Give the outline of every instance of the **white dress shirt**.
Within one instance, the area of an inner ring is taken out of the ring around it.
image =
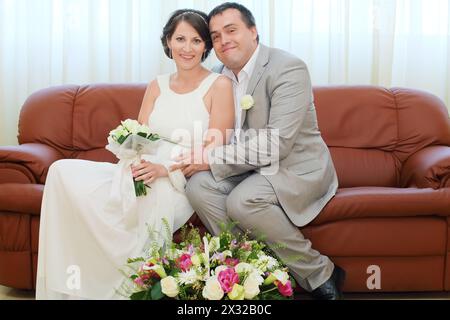
[[[252,75],[257,58],[259,52],[260,46],[258,45],[255,51],[250,59],[236,77],[230,69],[225,66],[222,71],[222,74],[226,76],[232,80],[233,86],[234,95],[235,113],[235,131],[241,128],[241,112],[242,112],[240,104],[241,98],[246,95],[247,90],[250,79]],[[234,141],[234,135],[232,139]]]

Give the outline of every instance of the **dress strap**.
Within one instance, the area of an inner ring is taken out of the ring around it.
[[[161,93],[163,92],[165,93],[169,92],[170,86],[169,88],[170,74],[160,74],[162,75],[157,75],[157,82]]]
[[[211,86],[214,82],[220,75],[220,74],[214,72],[210,72],[212,73],[210,74],[205,78],[197,89],[197,93],[203,98],[209,90]]]

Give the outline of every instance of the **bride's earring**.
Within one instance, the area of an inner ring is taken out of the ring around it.
[[[173,59],[172,51],[173,50],[169,48],[169,58],[172,59]]]
[[[204,51],[202,55],[202,62],[205,61],[206,57],[206,51]]]

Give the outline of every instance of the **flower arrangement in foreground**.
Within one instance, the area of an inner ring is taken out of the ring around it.
[[[250,299],[257,300],[292,299],[295,282],[292,277],[288,274],[287,269],[269,250],[262,242],[248,239],[248,234],[241,235],[237,239],[230,231],[223,231],[219,236],[214,237],[206,233],[202,238],[198,229],[184,226],[181,231],[181,243],[170,242],[166,249],[153,247],[148,257],[141,257],[128,260],[128,265],[134,272],[128,277],[132,282],[130,300],[153,300],[166,299],[195,300],[237,300]]]

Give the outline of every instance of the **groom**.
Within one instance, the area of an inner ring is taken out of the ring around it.
[[[300,285],[318,299],[340,299],[342,295],[340,290],[345,274],[343,270],[333,264],[330,259],[311,248],[311,242],[302,235],[298,228],[311,222],[334,195],[338,185],[337,177],[329,151],[321,136],[318,128],[309,73],[303,61],[283,51],[266,47],[260,43],[253,15],[248,9],[238,3],[225,3],[213,9],[209,15],[209,25],[214,49],[218,58],[224,65],[215,71],[224,74],[232,80],[235,98],[236,118],[235,127],[245,134],[253,129],[268,129],[278,133],[278,155],[276,172],[264,171],[268,162],[257,162],[250,159],[267,159],[267,148],[248,148],[258,139],[265,141],[267,132],[262,130],[245,142],[236,135],[234,143],[216,148],[208,157],[207,163],[189,165],[183,172],[197,172],[190,179],[186,187],[187,196],[204,225],[215,235],[221,232],[220,226],[222,222],[237,221],[240,229],[262,234],[265,241],[286,264]],[[241,107],[242,96],[251,97],[249,106]]]

